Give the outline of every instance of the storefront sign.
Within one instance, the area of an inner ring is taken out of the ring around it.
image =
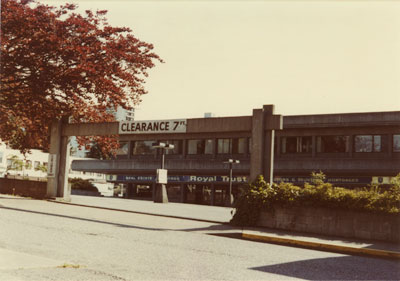
[[[197,176],[193,175],[179,176],[173,176],[169,175],[167,178],[169,183],[229,183],[229,176]],[[372,177],[327,177],[325,182],[330,183],[337,186],[341,184],[364,184],[366,185],[372,183]],[[131,183],[139,182],[143,183],[148,182],[156,182],[156,176],[139,176],[115,175],[113,176],[109,175],[107,179],[108,181],[121,182],[133,182]],[[274,178],[274,182],[277,183],[283,182],[297,184],[311,183],[311,177],[282,177],[278,176]],[[243,184],[248,183],[248,176],[233,176],[232,181],[234,183],[239,183]]]
[[[141,121],[121,121],[119,124],[119,134],[143,134],[166,133],[186,133],[187,121],[186,119],[174,119],[172,120],[163,120]]]
[[[167,176],[168,182],[171,183],[229,183],[229,176]],[[111,175],[107,177],[107,181],[124,182],[156,182],[156,176],[127,176],[121,175],[113,176]],[[248,176],[232,176],[232,183],[247,183],[248,179]]]
[[[370,184],[372,180],[372,177],[327,177],[325,181],[325,182],[330,183],[334,185],[347,184]],[[289,177],[274,177],[274,182],[278,183],[281,182],[298,184],[311,183],[311,177],[293,177],[287,176]]]

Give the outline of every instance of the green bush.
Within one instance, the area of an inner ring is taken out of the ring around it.
[[[86,180],[78,178],[72,178],[74,179],[69,179],[70,184],[71,182],[71,187],[72,189],[76,189],[88,191],[98,192],[98,189],[88,180]]]
[[[303,187],[295,186],[289,183],[283,183],[270,185],[266,183],[262,176],[259,176],[256,181],[246,186],[242,187],[239,196],[234,204],[235,213],[231,221],[232,225],[249,226],[255,226],[262,210],[271,210],[274,204],[282,206],[309,206],[369,212],[395,214],[400,214],[400,187],[394,184],[390,189],[384,190],[378,187],[374,187],[358,189],[349,189],[338,187],[334,187],[330,184],[317,180],[318,184],[307,184]]]

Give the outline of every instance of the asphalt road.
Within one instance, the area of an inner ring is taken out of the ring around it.
[[[0,280],[171,280],[343,280],[400,280],[400,265],[399,261],[345,255],[235,239],[235,234],[241,230],[219,224],[187,220],[73,206],[37,200],[9,198],[0,196]]]

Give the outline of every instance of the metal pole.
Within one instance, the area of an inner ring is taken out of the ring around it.
[[[165,149],[163,148],[161,148],[162,153],[161,158],[161,169],[164,169],[165,157]]]

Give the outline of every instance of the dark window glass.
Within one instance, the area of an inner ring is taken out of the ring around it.
[[[187,145],[187,153],[192,155],[197,154],[212,154],[212,140],[210,139],[203,139],[201,140],[188,140]]]
[[[230,148],[231,140],[229,139],[218,139],[217,144],[217,153],[220,154],[229,154],[230,152]]]
[[[348,152],[349,150],[349,137],[347,136],[319,136],[317,139],[317,152],[328,153],[341,153]]]
[[[382,150],[382,136],[378,135],[357,135],[359,136],[355,136],[354,141],[355,152],[381,152]]]
[[[236,138],[230,139],[226,138],[228,139],[218,139],[217,146],[217,153],[220,154],[242,154],[246,153],[246,138]]]
[[[154,155],[156,152],[156,148],[155,150],[152,146],[155,141],[135,141],[133,142],[132,153],[134,155]]]
[[[400,152],[400,135],[393,135],[393,151],[396,152]]]
[[[119,148],[116,152],[116,155],[128,155],[128,153],[129,143],[124,141],[123,142],[119,142]]]
[[[252,149],[252,138],[248,138],[248,150],[251,155]]]
[[[176,154],[181,154],[182,152],[182,141],[180,140],[170,140],[166,141],[161,141],[165,143],[174,145],[174,147],[173,149],[169,149],[165,150],[166,154],[171,154],[169,155]]]
[[[236,138],[231,140],[232,142],[232,146],[231,150],[232,154],[242,154],[246,153],[246,139],[244,138]]]
[[[205,141],[204,139],[205,145],[203,146],[205,146],[204,150],[204,154],[212,154],[213,152],[213,141],[210,139],[206,139]]]
[[[282,137],[281,140],[281,152],[284,153],[311,153],[312,151],[312,139],[311,135],[306,137]]]

